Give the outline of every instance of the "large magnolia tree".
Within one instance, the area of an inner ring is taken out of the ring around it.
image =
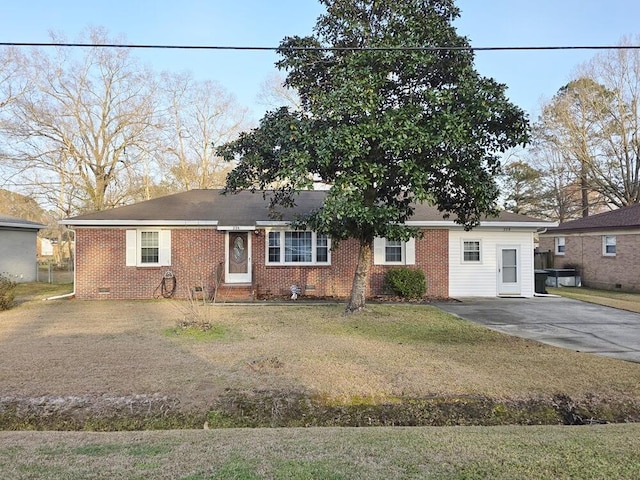
[[[468,40],[457,34],[452,22],[460,13],[452,0],[321,0],[328,10],[317,21],[312,37],[287,37],[281,42],[279,67],[287,73],[286,86],[298,90],[301,110],[280,109],[266,114],[257,127],[219,150],[227,159],[240,161],[228,178],[227,189],[276,188],[271,201],[288,206],[295,202],[295,191],[310,188],[318,180],[331,186],[324,205],[302,222],[309,228],[331,235],[335,241],[356,239],[361,245],[347,312],[363,308],[375,236],[405,241],[420,232],[404,225],[414,212],[413,202],[429,202],[467,228],[477,225],[483,215],[494,213],[498,194],[495,177],[500,167],[500,153],[526,141],[528,126],[524,113],[505,98],[505,86],[476,73]]]

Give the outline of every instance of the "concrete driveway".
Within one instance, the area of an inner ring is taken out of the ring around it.
[[[535,297],[530,299],[516,298],[467,298],[457,302],[435,304],[441,309],[465,319],[482,324],[492,329],[512,335],[534,340],[551,345],[583,352],[597,354],[640,363],[640,314],[633,313],[612,308],[559,297]]]

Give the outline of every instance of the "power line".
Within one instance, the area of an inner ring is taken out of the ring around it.
[[[0,46],[15,47],[59,47],[82,48],[110,48],[196,50],[229,51],[365,51],[377,52],[432,51],[543,51],[566,50],[609,50],[640,49],[640,45],[576,45],[554,46],[490,46],[484,47],[462,46],[434,46],[412,47],[272,47],[250,46],[225,46],[203,45],[172,45],[150,44],[108,44],[74,43],[32,42],[0,42]]]

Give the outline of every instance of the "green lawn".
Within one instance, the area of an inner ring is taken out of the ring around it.
[[[521,402],[539,402],[544,414],[539,420],[559,421],[555,405],[593,407],[595,421],[607,417],[616,406],[629,407],[629,418],[637,418],[640,401],[640,365],[557,348],[495,332],[424,305],[372,305],[362,314],[344,317],[341,305],[303,305],[194,306],[174,301],[127,302],[123,301],[27,300],[0,314],[0,418],[6,429],[67,428],[187,427],[180,419],[189,418],[193,427],[240,424],[257,412],[258,424],[277,425],[293,403],[319,405],[344,424],[368,425],[401,423],[393,414],[418,413],[426,421],[440,407],[436,420],[461,425],[473,423],[531,423],[530,416],[512,409]],[[0,432],[0,478],[77,479],[93,478],[250,479],[355,479],[434,478],[445,479],[516,478],[640,478],[640,425],[454,427],[268,428],[117,432]],[[213,322],[213,329],[203,333],[179,327],[189,314]],[[301,416],[292,419],[294,425],[314,424],[315,419]],[[37,298],[50,292],[31,293]]]
[[[548,293],[559,295],[565,297],[583,301],[640,313],[640,293],[634,293],[606,290],[600,290],[583,287],[563,287],[559,288],[547,288]]]
[[[282,429],[241,429],[120,433],[0,432],[0,473],[2,478],[23,479],[174,479],[464,479],[640,479],[640,424],[581,427],[459,427]]]

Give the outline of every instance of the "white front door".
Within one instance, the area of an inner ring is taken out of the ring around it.
[[[520,270],[520,246],[498,246],[498,295],[521,295]]]
[[[225,283],[250,283],[252,279],[251,270],[252,262],[251,249],[251,234],[247,231],[228,231],[226,235],[225,242],[226,257],[225,264]]]

